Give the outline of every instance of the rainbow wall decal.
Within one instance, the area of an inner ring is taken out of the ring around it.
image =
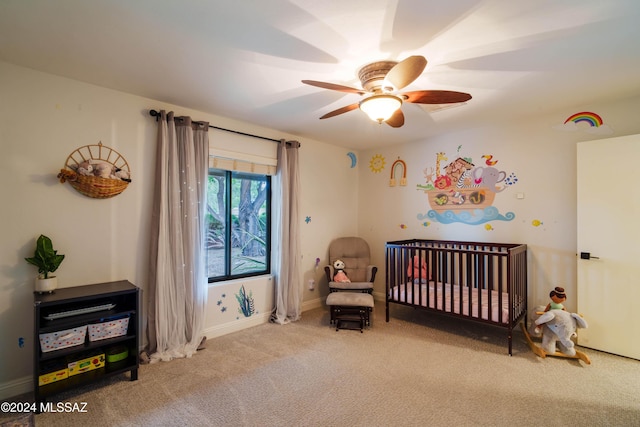
[[[396,169],[399,168],[402,175],[400,182],[400,186],[406,186],[407,182],[406,175],[407,170],[406,163],[398,157],[398,158],[393,164],[391,168],[390,185],[393,188],[396,184],[396,178],[395,180]]]
[[[573,115],[566,119],[565,124],[569,122],[579,123],[580,122],[584,122],[588,123],[592,127],[600,127],[603,123],[602,118],[598,114],[591,112],[580,112]]]

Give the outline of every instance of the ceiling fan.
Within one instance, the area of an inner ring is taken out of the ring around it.
[[[400,93],[399,91],[410,84],[421,75],[428,61],[422,56],[411,56],[399,62],[395,61],[379,61],[366,65],[360,69],[358,73],[363,89],[312,80],[302,80],[302,83],[322,88],[366,96],[362,101],[334,110],[324,115],[319,119],[330,118],[359,108],[367,114],[371,119],[380,123],[384,122],[395,128],[403,126],[404,122],[404,115],[400,107],[404,102],[420,104],[448,104],[465,102],[471,99],[471,95],[461,92],[438,90],[423,90]]]

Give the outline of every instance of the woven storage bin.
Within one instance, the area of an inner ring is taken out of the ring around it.
[[[73,188],[80,193],[88,197],[101,199],[113,197],[121,193],[127,188],[130,181],[126,181],[118,178],[108,178],[78,173],[78,166],[85,161],[95,161],[107,163],[112,166],[114,171],[123,171],[127,176],[131,176],[129,166],[125,158],[115,150],[105,146],[101,143],[93,145],[88,145],[78,148],[69,155],[66,161],[65,166],[58,175],[61,183],[68,181]]]

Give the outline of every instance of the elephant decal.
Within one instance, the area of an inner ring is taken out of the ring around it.
[[[500,192],[506,190],[506,185],[499,189],[495,186],[499,183],[503,182],[506,178],[506,171],[500,171],[493,167],[475,167],[472,172],[473,184],[475,186],[481,186],[486,188],[490,191],[495,192]]]

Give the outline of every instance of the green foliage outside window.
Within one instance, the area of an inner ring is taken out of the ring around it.
[[[207,191],[207,234],[208,276],[210,282],[253,275],[270,273],[270,176],[260,175],[210,169]]]

